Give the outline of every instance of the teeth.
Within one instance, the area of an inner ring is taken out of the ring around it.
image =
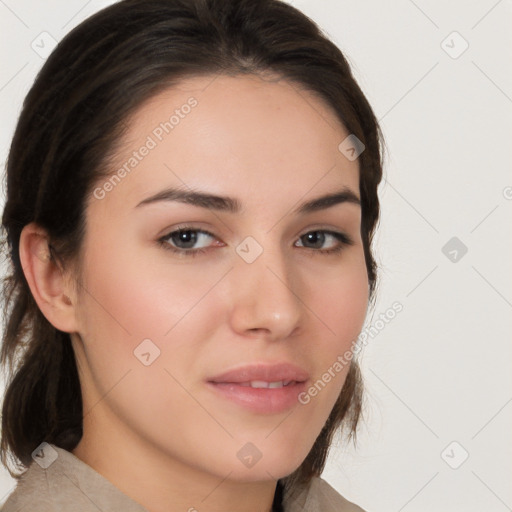
[[[268,388],[272,389],[277,388],[281,388],[290,384],[291,380],[286,380],[284,381],[280,380],[273,382],[269,382],[262,380],[252,380],[249,382],[244,382],[240,385],[245,386],[249,386],[252,388]]]
[[[267,388],[271,387],[276,384],[279,386],[279,384],[283,384],[279,382],[274,383],[270,383],[265,381],[251,381],[250,384],[252,388]]]
[[[250,381],[238,384],[245,387],[260,388],[280,388],[289,385],[292,381],[277,381],[273,382],[261,381],[253,380],[255,381]]]

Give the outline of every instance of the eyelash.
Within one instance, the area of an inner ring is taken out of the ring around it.
[[[159,239],[158,242],[163,248],[181,256],[190,257],[194,257],[207,252],[211,248],[189,249],[179,249],[172,246],[168,241],[168,240],[172,235],[183,232],[194,232],[198,234],[204,234],[213,238],[217,238],[211,233],[204,230],[188,226],[184,226],[170,232]],[[330,249],[323,249],[325,250],[305,247],[314,252],[326,255],[338,254],[347,246],[353,245],[354,243],[352,239],[347,235],[343,233],[330,230],[317,229],[317,230],[308,231],[299,237],[299,239],[311,233],[321,233],[330,235],[337,239],[340,243],[337,247]]]

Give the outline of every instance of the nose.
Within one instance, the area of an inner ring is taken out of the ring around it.
[[[304,311],[304,299],[299,296],[300,277],[290,261],[286,261],[286,257],[280,249],[271,250],[265,249],[259,257],[251,263],[236,255],[235,267],[231,273],[231,295],[232,299],[230,320],[232,329],[240,335],[258,335],[270,340],[285,339],[296,333],[299,329]]]

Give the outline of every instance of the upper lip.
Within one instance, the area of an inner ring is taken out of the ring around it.
[[[208,379],[208,382],[239,383],[258,380],[259,381],[273,382],[282,381],[292,381],[301,382],[306,381],[309,377],[308,373],[300,367],[290,363],[280,363],[276,364],[262,363],[254,363],[248,365],[240,366]]]

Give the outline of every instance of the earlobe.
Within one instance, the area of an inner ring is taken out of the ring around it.
[[[45,230],[33,222],[24,227],[21,233],[19,247],[20,259],[24,274],[29,285],[32,294],[40,310],[50,323],[59,330],[66,332],[76,332],[75,308],[72,301],[73,292],[65,275],[50,251],[49,238]]]

